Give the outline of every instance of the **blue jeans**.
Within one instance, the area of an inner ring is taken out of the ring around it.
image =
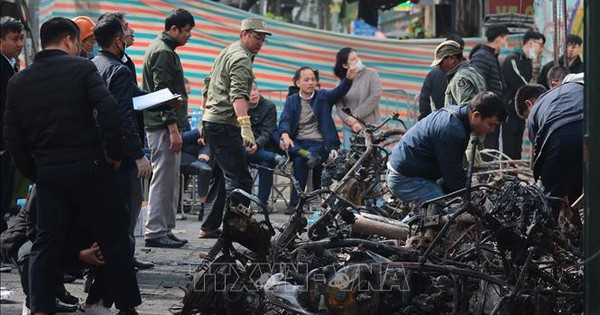
[[[344,126],[343,128],[342,126],[342,131],[343,139],[341,147],[343,149],[350,150],[351,147],[350,138],[354,136],[355,134],[352,130],[348,129]]]
[[[324,142],[311,140],[300,140],[294,139],[294,147],[290,148],[289,152],[293,159],[293,175],[298,182],[301,188],[305,189],[308,179],[308,172],[309,170],[306,159],[296,154],[297,151],[301,149],[305,149],[315,156],[321,156],[321,163],[313,169],[313,189],[321,189],[321,176],[323,168],[322,163],[327,160],[329,153],[325,147]],[[292,189],[290,199],[289,206],[294,208],[298,203],[298,194],[295,189]]]
[[[443,189],[433,181],[417,177],[410,177],[397,173],[388,170],[386,177],[387,184],[390,191],[393,195],[408,203],[413,202],[421,203],[428,200],[445,195]]]
[[[263,205],[267,205],[273,183],[273,172],[259,168],[258,171],[259,182],[258,185],[258,195],[259,199]],[[275,162],[276,153],[269,151],[261,149],[262,150],[257,150],[254,154],[250,155],[245,150],[245,154],[247,158],[249,163],[252,163],[267,167],[272,168],[276,165]]]

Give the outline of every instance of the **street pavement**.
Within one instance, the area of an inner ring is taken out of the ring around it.
[[[181,220],[178,215],[177,225],[174,233],[177,237],[186,239],[190,242],[179,249],[145,248],[143,237],[136,237],[137,244],[136,249],[136,258],[142,261],[149,261],[155,263],[155,268],[148,270],[139,271],[137,275],[143,303],[138,307],[138,312],[142,315],[170,314],[169,310],[171,306],[180,302],[184,294],[183,288],[185,288],[190,276],[200,262],[199,253],[208,251],[216,239],[201,239],[197,237],[201,223],[197,219],[197,215],[187,214],[187,219]],[[16,315],[21,314],[22,306],[25,297],[22,291],[17,271],[14,267],[9,273],[1,273],[1,286],[14,292],[9,301],[3,301],[0,307],[0,314],[5,315]],[[83,291],[83,279],[78,279],[74,283],[66,284],[67,291],[84,302],[86,295]],[[279,213],[270,214],[270,218],[275,227],[283,225],[289,217],[283,214],[284,204],[278,205]],[[262,215],[256,217],[261,220]]]

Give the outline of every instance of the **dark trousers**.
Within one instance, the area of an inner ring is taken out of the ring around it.
[[[252,179],[248,169],[247,163],[244,157],[244,150],[240,128],[231,125],[207,122],[203,122],[203,129],[207,143],[214,158],[215,164],[213,172],[219,167],[222,172],[225,190],[225,194],[230,194],[234,189],[239,188],[250,193],[252,188]],[[216,204],[210,209],[219,219],[219,226],[222,220],[222,214],[223,208],[220,204]],[[240,204],[248,205],[250,201],[241,199],[232,199],[232,206]],[[212,188],[211,186],[207,199],[210,197]],[[224,194],[221,193],[219,198],[225,198]],[[208,203],[205,209],[209,208]],[[209,217],[213,216],[212,212]],[[205,226],[206,222],[202,225]]]
[[[15,166],[12,157],[8,151],[5,151],[0,157],[0,233],[4,231],[8,228],[7,222],[5,220],[4,216],[9,210],[13,200],[14,193]]]
[[[525,123],[523,119],[517,116],[517,114],[513,111],[509,111],[509,114],[506,120],[502,124],[502,150],[504,154],[508,155],[511,159],[516,160],[521,159],[523,136],[525,128]]]
[[[534,170],[541,171],[541,180],[544,193],[549,196],[561,198],[568,198],[569,203],[573,203],[583,192],[583,122],[575,122],[562,127],[556,130],[548,139]],[[560,204],[553,201],[551,203],[555,212],[560,208]]]
[[[134,231],[141,211],[141,207],[143,200],[142,182],[141,179],[137,178],[137,168],[134,168],[131,172],[131,177],[130,175],[131,183],[131,194],[130,213],[129,230],[129,234],[132,246],[135,252],[135,240]]]
[[[325,147],[324,142],[311,140],[294,140],[294,147],[289,150],[293,158],[293,174],[302,189],[305,189],[308,179],[309,170],[306,159],[296,154],[298,150],[303,149],[307,150],[314,156],[320,156],[323,163],[328,157],[328,152]],[[320,189],[321,187],[322,164],[318,164],[313,170],[312,179],[313,185],[313,189]],[[291,191],[289,206],[296,206],[298,203],[298,194],[294,188]]]
[[[205,205],[204,211],[209,213],[208,214],[201,227],[205,230],[214,230],[219,228],[222,222],[223,216],[223,210],[225,206],[226,191],[225,188],[225,179],[222,171],[217,163],[213,163],[212,177],[210,183]]]
[[[116,176],[117,186],[122,200],[124,205],[127,222],[129,239],[132,255],[133,255],[135,247],[135,239],[133,236],[133,229],[135,228],[135,220],[137,219],[137,215],[139,215],[139,209],[137,214],[133,213],[132,204],[132,185],[133,171],[135,168],[135,162],[127,160],[124,160],[120,168],[115,172]],[[131,229],[132,224],[134,225]]]
[[[69,217],[80,216],[89,232],[92,239],[97,241],[104,257],[108,281],[115,298],[115,304],[118,309],[129,309],[141,304],[141,299],[134,268],[128,234],[128,223],[126,211],[118,189],[114,171],[110,170],[104,161],[93,160],[48,167],[39,167],[37,171],[37,236],[31,251],[29,277],[31,312],[55,312],[55,301],[54,290],[59,267],[61,249],[64,244]]]

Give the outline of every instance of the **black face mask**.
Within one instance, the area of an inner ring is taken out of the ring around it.
[[[120,52],[121,52],[120,56],[117,56],[121,58],[125,55],[126,46],[127,46],[126,42],[120,39],[117,41],[120,42],[122,46],[122,48],[119,48],[119,46],[117,43],[117,49],[118,47]]]

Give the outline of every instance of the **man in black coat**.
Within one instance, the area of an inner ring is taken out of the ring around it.
[[[1,18],[0,23],[1,34],[0,39],[0,52],[2,56],[0,60],[1,79],[0,98],[0,171],[2,175],[0,185],[0,233],[7,229],[7,224],[4,218],[4,214],[8,211],[12,202],[14,187],[15,167],[11,155],[6,150],[4,142],[3,124],[6,99],[7,85],[9,80],[18,70],[18,62],[17,58],[24,46],[23,24],[12,17],[5,16]]]
[[[273,134],[276,128],[277,120],[277,115],[276,106],[270,101],[261,96],[257,83],[253,82],[252,88],[250,96],[248,113],[251,117],[252,129],[255,139],[255,145],[246,149],[249,162],[259,164],[271,168],[277,165],[282,165],[286,162],[286,158],[276,153],[277,149],[272,140]],[[263,205],[267,207],[273,182],[273,173],[263,169],[258,170],[259,179],[258,196]]]
[[[35,182],[38,190],[37,236],[31,250],[29,283],[30,291],[30,303],[32,314],[46,314],[55,312],[54,287],[60,261],[60,250],[64,244],[66,227],[71,216],[83,216],[86,228],[98,243],[103,255],[110,286],[115,298],[115,303],[121,314],[136,314],[135,307],[141,303],[127,231],[126,211],[118,190],[114,170],[118,169],[123,158],[123,132],[116,102],[104,84],[93,63],[77,56],[80,50],[79,29],[75,23],[65,18],[55,17],[41,25],[40,36],[42,49],[29,67],[13,76],[9,82],[5,115],[5,140],[18,168],[24,176]]]
[[[577,35],[573,34],[569,34],[566,39],[567,43],[567,52],[566,54],[569,72],[575,74],[580,73],[585,71],[584,64],[579,56],[582,43],[582,39]],[[547,76],[550,69],[554,66],[554,62],[552,61],[544,65],[541,70],[538,79],[538,83],[544,85],[548,90],[550,87],[550,82],[547,81]],[[564,65],[564,55],[559,58],[559,65]]]
[[[130,222],[129,227],[130,239],[133,251],[135,247],[135,239],[133,235],[133,231],[140,212],[140,205],[134,205],[134,198],[141,204],[136,192],[142,191],[140,179],[150,177],[152,170],[149,160],[145,156],[143,141],[139,134],[139,127],[132,99],[137,94],[143,94],[143,91],[136,93],[137,87],[133,82],[131,70],[123,63],[124,52],[127,45],[122,23],[116,15],[109,15],[104,18],[100,19],[94,30],[94,35],[101,49],[92,60],[119,106],[119,110],[125,137],[125,148],[126,154],[122,164],[117,173],[119,188],[125,200],[125,204],[129,210],[129,216]],[[147,269],[153,267],[153,264],[137,261],[134,257],[134,265],[139,269]]]
[[[502,143],[502,151],[512,159],[521,159],[522,143],[523,135],[525,128],[525,121],[516,114],[514,103],[514,98],[517,90],[522,86],[531,82],[533,71],[532,60],[535,60],[542,53],[545,42],[545,36],[539,32],[530,30],[523,35],[522,44],[514,49],[504,60],[502,64],[502,72],[506,85],[504,97],[508,110],[508,118],[503,122],[501,131]]]
[[[445,94],[448,84],[448,80],[445,72],[438,66],[436,66],[428,73],[424,80],[419,96],[419,114],[418,121],[424,118],[432,112],[432,102],[436,110],[445,106]],[[464,39],[460,36],[455,34],[447,37],[445,41],[452,40],[458,43],[463,51],[464,47]]]
[[[498,59],[498,55],[502,49],[507,45],[509,31],[504,25],[496,24],[491,26],[484,32],[488,42],[483,45],[476,45],[470,53],[470,58],[471,64],[482,76],[485,79],[487,91],[493,92],[499,97],[503,97],[505,86],[501,71],[500,65]],[[487,135],[484,144],[485,148],[498,150],[499,146],[499,129],[497,129]]]

